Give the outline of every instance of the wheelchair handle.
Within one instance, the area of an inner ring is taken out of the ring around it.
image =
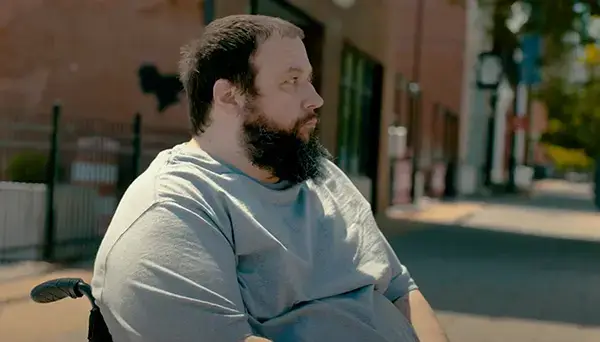
[[[91,286],[79,278],[60,278],[47,281],[38,285],[31,290],[30,296],[32,300],[38,303],[51,303],[68,297],[73,298],[79,298],[85,295],[93,306],[96,307],[95,300],[91,292]]]

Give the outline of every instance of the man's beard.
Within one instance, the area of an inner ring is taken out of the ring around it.
[[[299,134],[302,125],[306,123],[306,118],[300,119],[291,130],[281,129],[261,112],[251,106],[247,106],[249,118],[242,124],[243,135],[242,146],[246,146],[246,152],[253,165],[267,171],[280,180],[293,184],[298,184],[310,179],[316,182],[321,181],[325,174],[324,159],[331,159],[331,155],[318,139],[318,134],[316,128],[311,134],[307,141],[301,138]]]

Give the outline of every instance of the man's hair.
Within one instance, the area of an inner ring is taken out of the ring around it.
[[[192,130],[194,134],[200,134],[204,132],[209,123],[209,114],[213,100],[213,87],[216,81],[220,79],[228,80],[241,89],[245,93],[255,95],[256,91],[254,83],[256,73],[252,60],[258,46],[274,34],[285,37],[304,39],[304,33],[300,28],[291,23],[279,18],[260,15],[233,15],[218,19],[207,25],[200,39],[193,41],[182,48],[182,57],[179,64],[180,78],[185,90],[188,101]]]

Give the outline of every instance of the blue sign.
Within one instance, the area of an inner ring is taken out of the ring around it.
[[[535,86],[541,83],[541,68],[542,40],[540,36],[535,34],[523,34],[521,37],[521,49],[524,56],[520,65],[520,77],[521,83],[528,85]]]

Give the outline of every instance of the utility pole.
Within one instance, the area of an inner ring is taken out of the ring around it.
[[[516,185],[515,178],[517,163],[516,157],[517,139],[517,127],[515,124],[520,118],[520,102],[521,78],[520,71],[522,54],[519,46],[516,53],[513,54],[513,60],[517,68],[516,77],[516,84],[514,88],[513,111],[510,123],[510,135],[509,168],[507,192],[516,192]]]
[[[411,198],[413,204],[417,204],[419,199],[417,195],[416,186],[417,175],[419,171],[420,164],[421,134],[421,93],[419,87],[415,98],[413,93],[413,105],[409,108],[411,112],[411,126],[413,141],[412,169],[411,176]],[[420,76],[423,33],[424,15],[426,0],[415,0],[417,3],[415,32],[413,46],[413,54],[412,83],[418,86],[420,80]]]
[[[516,36],[518,40],[518,45],[513,55],[513,59],[516,69],[516,81],[513,120],[518,120],[520,133],[516,133],[517,127],[513,124],[511,128],[511,144],[509,166],[509,176],[507,190],[514,193],[517,189],[515,182],[517,163],[522,163],[533,168],[533,158],[534,146],[533,131],[534,117],[532,111],[532,88],[541,82],[541,78],[539,68],[539,60],[541,53],[541,39],[538,34],[534,33],[535,29],[539,27],[541,19],[540,17],[539,4],[534,2],[526,2],[529,9],[523,8],[522,12],[528,12],[527,16],[522,25],[513,29],[509,28]],[[524,152],[522,160],[517,161],[517,148],[525,148],[520,152]],[[517,140],[523,140],[525,146],[517,146]],[[533,182],[533,177],[528,181]],[[525,95],[525,99],[520,97]]]
[[[493,183],[492,174],[494,163],[494,147],[495,149],[494,141],[496,134],[496,105],[498,96],[497,93],[497,88],[491,91],[489,99],[489,103],[490,113],[488,114],[486,150],[486,158],[484,172],[484,184],[489,190]]]

